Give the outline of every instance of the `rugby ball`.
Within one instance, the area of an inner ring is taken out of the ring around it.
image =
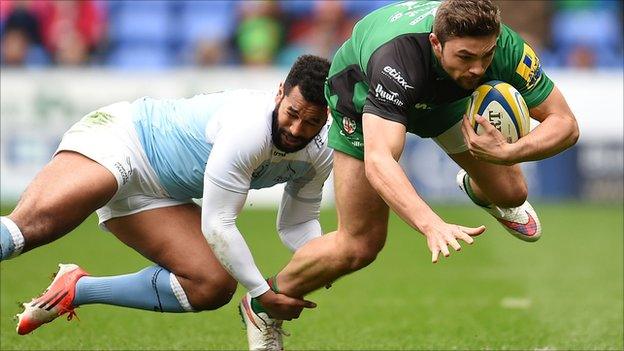
[[[500,81],[490,81],[479,86],[472,94],[466,112],[472,127],[479,136],[484,132],[484,128],[476,122],[475,113],[485,118],[504,136],[508,143],[514,143],[520,138],[528,134],[530,130],[530,118],[528,108],[522,96],[514,87],[507,83]]]

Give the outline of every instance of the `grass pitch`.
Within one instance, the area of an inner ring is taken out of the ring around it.
[[[461,206],[434,206],[446,220],[467,225],[487,224],[489,230],[472,245],[433,266],[423,237],[393,216],[387,244],[375,263],[363,270],[340,280],[329,290],[318,291],[308,297],[319,304],[316,310],[305,312],[298,321],[284,324],[292,335],[285,340],[286,349],[535,349],[548,350],[623,349],[623,205],[567,205],[536,205],[545,231],[541,240],[533,244],[521,242],[503,231],[493,219],[475,207]],[[132,349],[237,350],[246,348],[245,334],[236,308],[243,291],[240,287],[231,303],[217,311],[192,314],[163,314],[99,305],[82,306],[77,311],[81,321],[56,320],[27,336],[17,336],[12,315],[21,311],[17,304],[40,293],[50,282],[49,278],[58,263],[78,263],[94,275],[110,275],[134,272],[151,263],[96,227],[95,216],[57,242],[0,265],[0,350]],[[280,243],[274,229],[275,211],[248,210],[239,218],[239,225],[251,247],[259,267],[267,275],[276,272],[287,262],[290,254]],[[322,213],[323,229],[335,229],[335,215],[332,210]]]

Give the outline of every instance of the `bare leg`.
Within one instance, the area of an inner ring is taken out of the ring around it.
[[[117,190],[117,182],[113,174],[100,164],[80,154],[68,151],[64,151],[56,155],[33,180],[24,193],[13,212],[8,216],[20,228],[25,240],[24,252],[56,240],[73,229],[81,223],[93,212],[107,203]]]
[[[201,208],[193,203],[183,205],[154,209],[123,217],[114,218],[106,222],[107,227],[124,243],[137,251],[150,260],[167,269],[175,275],[195,310],[213,310],[228,303],[236,290],[237,283],[220,264],[211,249],[201,231]]]
[[[467,172],[470,177],[471,187],[477,198],[487,203],[493,203],[501,207],[507,208],[519,206],[523,204],[527,197],[528,190],[521,169],[519,165],[507,166],[493,164],[475,159],[468,151],[462,153],[449,155],[457,164]]]
[[[369,183],[365,175],[363,162],[337,151],[334,154],[334,178],[337,210],[338,214],[338,230],[322,236],[309,242],[298,250],[288,264],[277,276],[280,292],[293,297],[301,297],[332,282],[342,276],[362,268],[372,263],[385,244],[389,211],[388,207]]]

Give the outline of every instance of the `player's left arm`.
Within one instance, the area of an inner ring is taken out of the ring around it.
[[[553,156],[561,152],[574,145],[577,141],[579,137],[579,131],[577,122],[563,95],[555,85],[552,91],[544,101],[538,105],[530,109],[530,116],[541,123],[527,135],[521,138],[515,143],[509,145],[509,154],[508,159],[513,163],[540,160]]]

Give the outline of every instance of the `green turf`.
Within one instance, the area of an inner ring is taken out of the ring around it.
[[[339,281],[328,291],[320,291],[309,296],[320,306],[285,326],[293,334],[285,340],[286,349],[555,349],[623,349],[623,209],[621,205],[610,206],[569,204],[537,206],[545,229],[544,237],[535,244],[524,243],[504,233],[493,220],[474,207],[435,206],[443,217],[467,225],[487,224],[490,228],[475,244],[435,265],[429,263],[430,257],[424,239],[396,218],[392,219],[387,245],[374,264],[364,270]],[[19,311],[17,303],[38,294],[49,282],[49,277],[58,262],[77,262],[95,275],[121,274],[134,271],[149,265],[147,261],[108,235],[97,230],[93,216],[74,232],[61,240],[16,259],[1,264],[0,347],[7,350],[52,349],[245,349],[245,335],[235,306],[244,290],[239,288],[233,302],[218,311],[193,314],[162,314],[97,305],[78,308],[80,321],[58,320],[27,336],[17,336],[12,316]],[[290,255],[279,242],[273,228],[274,211],[246,211],[239,220],[240,229],[245,233],[261,270],[267,274],[277,271]],[[323,227],[329,229],[335,228],[335,214],[330,211],[323,213]]]

